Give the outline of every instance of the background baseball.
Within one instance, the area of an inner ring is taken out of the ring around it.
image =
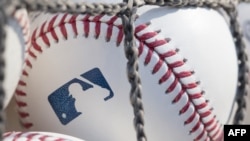
[[[13,131],[11,132],[5,132],[3,135],[3,141],[60,141],[85,141],[78,138],[73,137],[68,135],[62,134],[51,132],[34,132],[36,131],[28,132],[17,132]]]
[[[27,11],[23,9],[20,9],[13,14],[13,17],[8,18],[8,23],[6,27],[6,36],[7,34],[6,41],[6,45],[5,52],[4,54],[6,63],[5,72],[4,86],[6,95],[5,94],[4,106],[6,108],[11,99],[13,95],[20,77],[24,58],[24,54],[26,45],[28,45],[29,27],[29,23],[28,18]]]

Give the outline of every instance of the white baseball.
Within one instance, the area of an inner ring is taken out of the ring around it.
[[[27,132],[13,131],[11,132],[5,132],[3,135],[3,141],[85,141],[83,140],[69,135],[63,134],[61,134],[53,132],[43,132],[33,131]]]
[[[29,45],[29,24],[27,11],[25,9],[22,9],[15,11],[13,15],[8,18],[8,22],[5,28],[6,30],[6,34],[5,47],[4,58],[6,63],[5,70],[5,76],[3,85],[5,90],[5,93],[4,108],[6,108],[12,97],[16,88],[18,82],[21,74],[24,57],[25,47]]]
[[[28,49],[28,54],[21,78],[15,95],[20,117],[24,130],[44,130],[53,132],[64,133],[91,141],[105,140],[110,141],[135,141],[136,137],[133,125],[133,110],[129,100],[130,85],[127,79],[126,70],[127,60],[124,53],[123,42],[124,38],[121,19],[114,16],[101,15],[97,16],[62,14],[50,15],[46,21],[30,25],[37,27],[32,34],[32,47]],[[237,87],[237,76],[238,71],[236,51],[232,37],[225,19],[216,10],[201,8],[188,8],[178,9],[166,7],[144,6],[138,9],[139,18],[135,22],[135,38],[139,53],[139,72],[142,83],[142,100],[145,112],[145,130],[148,140],[157,141],[162,141],[167,139],[171,141],[212,140],[221,141],[223,137],[223,124],[231,124],[227,121],[233,116],[231,112]]]

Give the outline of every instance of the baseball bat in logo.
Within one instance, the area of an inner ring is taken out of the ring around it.
[[[108,83],[99,68],[94,68],[80,75],[83,79],[84,78],[89,81],[89,82],[86,82],[82,80],[75,78],[69,81],[50,94],[48,97],[48,100],[50,104],[56,115],[62,124],[65,125],[67,124],[77,117],[82,114],[81,112],[77,111],[76,106],[75,104],[76,100],[72,95],[69,90],[69,88],[71,85],[76,83],[80,85],[82,90],[85,92],[92,88],[97,87],[101,87],[108,90],[109,91],[109,95],[104,98],[104,102],[110,99],[114,96],[114,94]],[[88,83],[91,82],[92,84]]]

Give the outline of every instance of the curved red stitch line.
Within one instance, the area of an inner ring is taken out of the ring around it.
[[[161,84],[166,81],[168,80],[172,73],[172,70],[168,69],[166,73],[159,79],[159,84]]]
[[[98,38],[100,34],[101,30],[101,24],[100,19],[104,16],[102,15],[97,15],[99,16],[95,16],[93,20],[93,21],[96,25],[95,26],[95,38]]]
[[[37,31],[37,29],[35,29],[33,33],[31,38],[31,42],[33,46],[34,49],[41,53],[42,53],[42,48],[35,42]]]
[[[32,66],[31,62],[27,59],[26,58],[25,63],[28,67],[32,68]]]
[[[32,123],[21,123],[23,124],[21,125],[27,129],[31,128],[33,125]]]
[[[202,94],[200,93],[196,94],[195,94],[188,96],[192,99],[198,99],[202,97]]]
[[[150,48],[147,54],[146,58],[144,62],[144,64],[148,64],[150,61],[152,57],[153,53],[153,52]]]
[[[176,51],[172,50],[170,51],[163,53],[165,54],[161,54],[158,56],[162,59],[160,60],[163,60],[168,57],[172,56],[176,54]]]
[[[29,117],[29,113],[25,112],[18,112],[19,116],[22,118],[24,118]]]
[[[40,30],[39,35],[42,39],[44,43],[48,46],[50,46],[50,43],[48,38],[46,34],[43,34],[43,33],[45,30],[44,29],[47,22],[44,22],[42,25]]]
[[[196,131],[200,128],[201,124],[201,123],[202,122],[198,121],[197,122],[193,128],[191,129],[190,133],[192,133]]]
[[[153,69],[152,74],[154,74],[159,71],[159,70],[163,64],[165,62],[160,59],[159,60]]]
[[[22,73],[23,74],[21,75],[28,76],[28,72],[25,70],[23,70]]]
[[[63,139],[57,139],[54,141],[66,141]]]
[[[138,32],[142,31],[148,27],[148,24],[141,24],[141,25],[136,27],[135,29],[135,33],[140,33]]]
[[[182,89],[177,95],[172,102],[173,103],[177,103],[185,93],[184,89],[183,91]]]
[[[200,104],[195,106],[198,110],[201,109],[205,108],[208,104],[206,103],[202,103]]]
[[[27,141],[32,141],[35,136],[40,135],[37,133],[31,133],[26,136],[27,137]]]
[[[86,15],[83,20],[84,24],[84,29],[85,37],[88,37],[89,33],[89,21],[90,23],[89,19],[90,15]]]
[[[113,16],[107,23],[108,27],[106,33],[106,41],[110,41],[111,35],[112,37],[113,29],[113,25],[115,21],[116,21],[118,17],[117,16]]]
[[[212,130],[214,130],[218,125],[218,120],[217,122],[213,119],[216,117],[213,118],[209,121],[206,123],[205,124],[206,129],[207,127],[207,131],[212,132]],[[216,124],[214,125],[215,127],[212,126],[213,122],[214,123]],[[211,126],[213,127],[210,127]]]
[[[141,42],[139,43],[138,52],[139,52],[138,55],[140,57],[143,51],[144,46],[143,42]]]
[[[168,42],[164,39],[159,39],[161,40],[157,40],[151,43],[147,43],[147,45],[149,48],[153,48],[163,45],[164,45]]]
[[[183,85],[184,90],[185,89],[189,89],[197,87],[196,81],[195,83],[187,84]],[[182,66],[184,62],[182,61],[178,61],[180,62],[175,62],[171,64],[170,63],[170,67],[174,68],[177,67]],[[187,105],[183,107],[185,108],[180,111],[183,112],[183,110],[187,109]],[[209,112],[205,113],[207,114],[211,114],[210,110]],[[177,75],[177,77],[181,78],[180,77],[180,76]],[[205,116],[201,117],[201,118],[205,118],[203,117]],[[153,43],[155,43],[154,41]],[[204,128],[206,128],[205,126]],[[191,100],[192,102],[192,99]]]
[[[188,101],[179,112],[180,115],[186,112],[188,109],[190,105],[190,102]]]
[[[42,140],[40,141],[46,141],[46,138],[51,137],[47,135],[44,135],[38,139]]]
[[[18,107],[26,107],[27,105],[27,103],[20,101],[15,102],[17,103]]]
[[[76,20],[78,16],[76,15],[74,15],[70,18],[69,23],[71,24],[73,31],[76,37],[78,34],[76,22]]]
[[[22,33],[24,37],[25,41],[24,40],[25,46],[26,47],[28,47],[29,42],[30,44],[30,39],[28,35],[29,33],[29,24],[28,17],[25,18],[24,13],[21,13],[21,15],[17,15],[17,11],[14,11],[12,14],[12,15],[16,20],[20,26],[22,30]],[[21,21],[22,21],[25,20],[24,24],[23,25]]]
[[[31,48],[28,48],[27,53],[32,57],[36,59],[37,57],[31,50]]]
[[[204,130],[193,140],[197,141],[201,141],[200,140],[203,136],[205,134],[205,130]],[[206,140],[209,140],[209,138],[206,138]]]
[[[119,26],[117,26],[119,30],[118,33],[117,39],[117,43],[116,43],[118,47],[122,41],[124,35],[123,32],[123,26],[121,25]]]
[[[177,77],[178,76],[181,78],[183,78],[191,76],[193,74],[191,72],[187,72],[183,71],[184,72],[177,73]]]
[[[174,82],[167,88],[166,93],[168,93],[172,92],[179,82],[178,78],[175,78]]]
[[[212,139],[216,139],[214,138],[219,134],[221,130],[218,128],[215,134],[214,132],[214,135],[212,135]]]
[[[50,31],[53,38],[57,43],[58,41],[59,40],[57,35],[53,27],[54,24],[58,16],[59,15],[55,15],[49,22],[48,26],[48,30]]]
[[[25,82],[21,80],[19,80],[18,85],[25,86],[26,86],[26,82]]]
[[[65,20],[68,15],[69,14],[64,14],[60,21],[59,26],[61,32],[65,39],[67,39],[68,33],[67,35],[67,30],[65,26]]]
[[[209,127],[211,128],[207,130],[210,132],[213,131],[213,129],[214,131],[217,126],[215,123],[212,127]],[[210,124],[214,123],[214,119],[212,119],[212,120],[207,122],[206,124],[208,125],[212,125]]]
[[[12,132],[5,132],[3,135],[4,138],[6,138],[12,134]]]
[[[170,68],[174,68],[179,67],[184,65],[184,61],[177,61],[171,64],[168,64]]]
[[[40,29],[40,31],[38,36],[42,37],[42,39],[47,46],[50,46],[49,40],[47,36],[48,35],[43,34],[44,31],[45,33],[45,26],[47,23],[47,21],[43,23]]]
[[[40,141],[48,141],[46,139],[54,136],[44,135],[38,139],[40,139]],[[53,141],[64,141],[66,140],[59,137]]]
[[[21,24],[22,31],[24,35],[27,35],[29,31],[29,25],[27,20],[25,20],[25,22],[22,26]],[[23,21],[23,16],[22,19]]]
[[[17,141],[17,139],[24,133],[20,132],[16,134],[15,135],[13,139],[13,141]]]
[[[185,125],[191,123],[192,123],[195,118],[197,114],[194,112],[193,113],[184,123]]]
[[[31,38],[29,36],[28,38],[25,42],[26,45],[28,46],[31,41]]]
[[[146,33],[140,36],[140,40],[143,41],[144,41],[152,37],[153,36],[157,35],[159,33],[155,32],[149,32],[147,33]]]
[[[210,115],[211,113],[210,109],[209,111],[203,112],[205,113],[200,113],[200,115],[203,119],[204,118]],[[196,108],[198,107],[196,106],[195,106]]]
[[[16,90],[15,93],[20,96],[26,96],[26,93],[20,90]]]

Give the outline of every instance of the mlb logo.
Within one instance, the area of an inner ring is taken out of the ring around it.
[[[72,84],[79,84],[81,87],[82,91],[88,91],[89,89],[93,89],[96,87],[101,87],[106,89],[109,91],[109,95],[104,98],[104,102],[110,99],[114,96],[114,94],[112,90],[101,71],[97,68],[94,68],[80,75],[80,76],[85,79],[89,81],[88,82],[75,78],[67,82],[63,85],[57,89],[48,96],[48,100],[50,104],[56,115],[62,124],[65,125],[69,123],[83,113],[78,111],[77,110],[75,103],[77,99],[70,93],[69,88]]]

